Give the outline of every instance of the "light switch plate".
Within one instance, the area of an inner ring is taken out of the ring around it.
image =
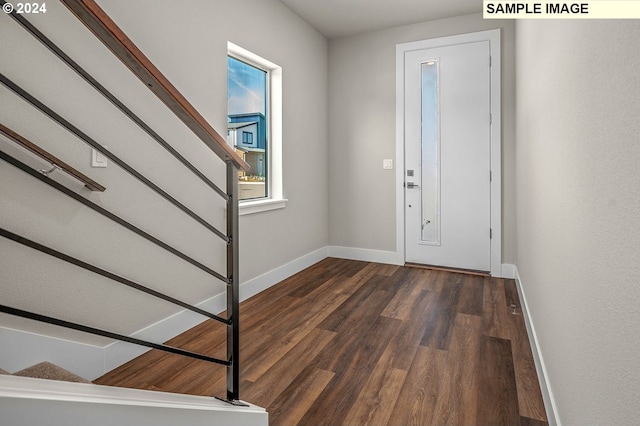
[[[393,160],[391,159],[383,159],[383,169],[388,170],[392,170],[393,168]]]
[[[92,149],[92,153],[91,157],[92,159],[91,166],[95,168],[106,168],[107,166],[107,157],[98,151],[94,149]],[[106,145],[105,148],[107,148]]]

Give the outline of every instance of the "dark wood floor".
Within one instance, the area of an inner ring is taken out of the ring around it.
[[[241,399],[267,408],[271,425],[547,425],[546,416],[514,281],[455,273],[328,258],[241,304]],[[223,367],[158,352],[153,350],[95,381],[101,384],[204,395],[225,395],[225,375]],[[225,329],[218,323],[208,321],[167,343],[225,359]]]

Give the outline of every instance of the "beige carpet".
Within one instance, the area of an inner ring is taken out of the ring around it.
[[[14,373],[15,376],[32,377],[45,379],[84,383],[91,383],[83,378],[51,363],[47,362],[42,362]]]

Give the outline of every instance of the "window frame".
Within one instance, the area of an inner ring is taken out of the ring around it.
[[[227,55],[267,72],[267,118],[266,122],[267,134],[266,160],[268,173],[267,180],[267,197],[257,199],[239,200],[239,215],[244,215],[277,209],[285,208],[287,200],[284,196],[283,186],[282,141],[282,68],[274,63],[263,58],[256,54],[233,43],[227,42]]]

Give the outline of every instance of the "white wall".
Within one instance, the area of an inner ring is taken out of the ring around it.
[[[285,197],[289,199],[287,208],[240,217],[241,283],[328,245],[327,130],[327,40],[277,0],[193,0],[177,4],[169,0],[99,1],[109,15],[218,131],[226,136],[227,108],[226,42],[231,41],[283,67],[283,152]],[[225,291],[222,283],[107,220],[2,162],[0,168],[0,226],[194,304]],[[194,211],[224,230],[223,203],[217,196],[49,52],[3,12],[0,16],[0,43],[1,71],[132,165]],[[176,312],[176,307],[152,299],[2,238],[0,242],[0,302],[129,334]],[[89,193],[81,185],[55,172],[56,179],[220,272],[225,273],[224,244],[112,163],[105,169],[90,168],[90,149],[7,90],[0,86],[0,121],[62,158],[107,187],[106,193]],[[27,18],[145,120],[187,158],[224,188],[224,166],[59,2],[49,2],[46,14]],[[105,341],[35,325],[7,316],[0,316],[0,326],[40,332],[101,345]],[[1,136],[0,148],[41,169],[42,162],[23,152]],[[314,159],[303,164],[301,157]]]
[[[484,21],[480,13],[458,17],[393,28],[354,36],[330,40],[329,45],[329,184],[330,203],[329,224],[330,245],[396,252],[395,171],[382,169],[382,160],[386,158],[395,159],[395,54],[396,44],[497,28],[502,28],[503,182],[503,248],[502,263],[515,263],[515,172],[513,167],[515,131],[515,80],[514,59],[515,33],[513,21]]]
[[[563,21],[519,21],[517,25],[517,265],[560,421],[567,425],[637,424],[640,403],[640,344],[637,327],[640,322],[640,224],[638,220],[640,209],[640,119],[640,56],[638,52],[640,21]]]

